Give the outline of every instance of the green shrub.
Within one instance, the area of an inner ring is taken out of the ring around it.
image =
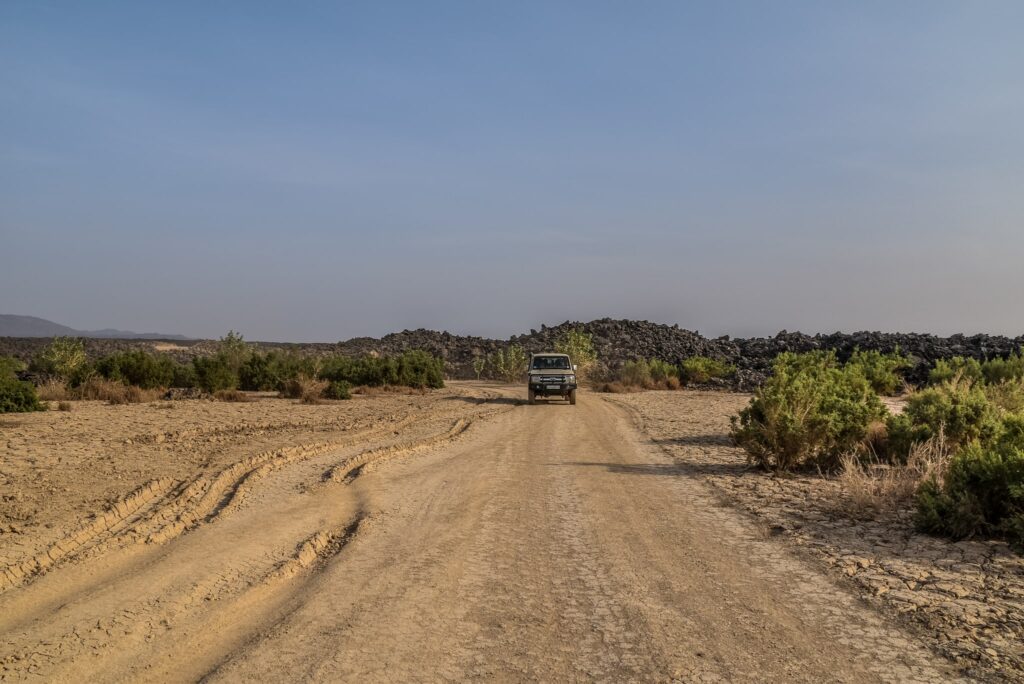
[[[25,369],[25,364],[18,359],[13,357],[4,356],[0,356],[0,377],[14,377],[16,373]]]
[[[707,383],[713,379],[726,378],[735,373],[735,367],[722,361],[702,356],[695,356],[683,360],[681,364],[681,371],[682,379],[686,384],[695,383]]]
[[[679,368],[672,364],[656,359],[651,359],[647,363],[651,380],[656,383],[663,384],[671,378],[679,378]]]
[[[582,328],[573,328],[563,333],[555,343],[555,351],[569,355],[572,364],[577,367],[575,372],[580,379],[585,378],[597,362],[597,354],[593,346],[593,335],[585,332]]]
[[[32,359],[29,370],[51,377],[58,378],[72,385],[78,385],[87,378],[90,369],[83,342],[79,339],[64,337],[56,337],[51,343]]]
[[[872,387],[877,393],[888,396],[894,395],[904,384],[903,377],[899,371],[911,367],[912,363],[910,358],[898,352],[887,354],[874,350],[862,351],[858,349],[854,351],[846,365],[859,368]]]
[[[217,355],[212,357],[198,357],[193,359],[193,363],[197,386],[211,394],[222,390],[237,389],[239,380],[237,373],[223,356]]]
[[[972,443],[960,451],[953,459],[941,483],[936,478],[925,482],[918,491],[916,523],[922,531],[961,539],[976,536],[995,536],[1005,538],[1019,550],[1024,550],[1024,449],[1004,443],[986,447],[978,443]]]
[[[24,366],[15,359],[8,357],[0,357],[0,413],[40,411],[47,409],[39,400],[34,386],[28,382],[19,381],[14,374]]]
[[[393,384],[421,389],[425,388],[438,389],[444,387],[443,362],[423,350],[413,350],[404,353],[397,358],[397,379]]]
[[[1004,359],[997,357],[984,362],[981,366],[982,375],[987,383],[994,384],[1015,381],[1021,381],[1024,377],[1024,355],[1019,351]]]
[[[783,471],[811,464],[834,466],[841,455],[861,448],[871,423],[882,418],[887,412],[859,368],[839,366],[834,352],[817,351],[804,354],[784,353],[778,356],[773,365],[773,374],[756,392],[748,407],[732,418],[732,435],[737,444],[745,449],[751,462],[776,471]]]
[[[619,372],[619,381],[627,386],[646,387],[652,383],[651,370],[646,360],[642,359],[626,361]]]
[[[443,361],[422,350],[411,350],[394,357],[379,357],[367,356],[360,358],[341,356],[331,357],[323,360],[316,375],[321,379],[331,382],[346,382],[353,386],[381,387],[386,386],[405,386],[419,388],[444,388]]]
[[[948,360],[944,359],[937,360],[935,366],[929,373],[929,384],[940,384],[952,381],[958,378],[973,382],[981,381],[983,377],[981,363],[972,358],[954,357]]]
[[[911,395],[903,412],[889,417],[887,424],[890,455],[904,461],[913,443],[927,440],[943,432],[947,441],[954,449],[976,440],[991,442],[999,436],[1003,428],[1000,409],[989,400],[981,384],[961,379],[926,388]]]
[[[228,334],[220,339],[217,354],[225,365],[229,368],[236,374],[238,374],[242,366],[252,353],[250,346],[244,340],[242,335],[231,330]]]
[[[339,400],[346,400],[351,399],[351,384],[345,381],[331,381],[323,392],[323,396],[328,399]]]
[[[174,364],[173,374],[170,386],[177,388],[192,388],[198,386],[198,380],[194,364]]]
[[[172,386],[174,379],[176,365],[172,359],[164,355],[152,355],[140,349],[108,355],[96,362],[96,371],[103,377],[147,389]]]
[[[982,388],[988,399],[994,404],[1007,412],[1016,413],[1024,412],[1024,381],[1018,380],[1008,380],[986,385]]]
[[[265,354],[253,353],[242,362],[239,371],[239,385],[243,390],[258,391],[271,391],[280,390],[283,382],[294,379],[301,375],[314,376],[316,372],[316,365],[314,360],[291,353],[283,354],[275,351],[271,351]]]

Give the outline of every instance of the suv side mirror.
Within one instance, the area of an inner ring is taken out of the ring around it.
[[[577,366],[575,363],[572,367],[574,372],[575,371],[577,370]]]

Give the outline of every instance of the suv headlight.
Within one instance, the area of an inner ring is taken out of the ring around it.
[[[565,377],[565,382],[571,384],[575,384],[576,380],[575,375],[568,375],[566,376]]]
[[[541,381],[541,377],[543,376],[537,375],[530,375],[528,380],[532,383],[540,383]]]

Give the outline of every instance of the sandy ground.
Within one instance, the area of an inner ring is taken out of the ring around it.
[[[93,406],[4,420],[3,480],[4,524],[19,529],[2,537],[3,583],[0,595],[0,676],[8,680],[101,681],[290,680],[347,681],[946,681],[960,674],[914,633],[870,607],[852,591],[731,506],[701,477],[682,471],[661,446],[638,429],[634,411],[598,395],[582,394],[579,404],[522,405],[522,389],[456,382],[451,389],[431,395],[373,397],[337,405],[306,407],[278,400],[239,405],[184,401],[179,408]],[[706,427],[708,439],[721,439],[722,404]]]

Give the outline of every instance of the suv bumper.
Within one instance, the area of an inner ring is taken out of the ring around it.
[[[573,383],[536,383],[530,382],[528,388],[537,395],[543,396],[548,395],[565,395],[572,391],[577,389],[577,384]]]

